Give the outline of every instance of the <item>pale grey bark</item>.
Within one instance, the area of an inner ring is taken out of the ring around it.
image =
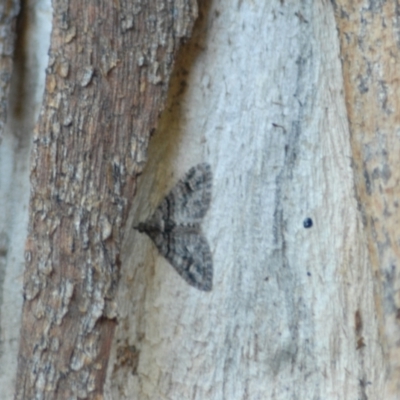
[[[349,129],[346,112],[339,41],[332,5],[328,2],[236,2],[220,0],[201,10],[204,17],[176,69],[168,106],[150,146],[148,164],[139,184],[136,206],[132,213],[132,225],[146,218],[189,167],[199,162],[211,163],[214,178],[212,203],[202,228],[213,253],[214,276],[213,289],[209,295],[187,286],[146,236],[132,230],[127,237],[120,291],[120,322],[115,336],[113,364],[109,365],[109,396],[115,399],[311,399],[379,399],[384,386],[382,350],[378,338],[378,325],[374,301],[373,274],[355,194]],[[309,217],[314,225],[307,230],[302,223]]]

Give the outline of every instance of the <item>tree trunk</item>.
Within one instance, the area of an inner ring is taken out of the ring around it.
[[[26,248],[26,269],[16,398],[86,398],[141,399],[398,399],[397,333],[399,329],[397,207],[396,161],[398,157],[396,60],[399,56],[399,23],[395,3],[348,6],[346,2],[304,1],[202,2],[192,37],[179,53],[169,87],[166,108],[158,122],[157,132],[146,147],[165,99],[169,78],[181,37],[189,37],[197,9],[192,2],[86,2],[78,4],[54,1],[54,19],[42,112],[33,138],[29,232]],[[198,218],[185,225],[177,211],[197,193],[192,181],[178,183],[192,167],[201,164],[212,173],[211,201]],[[14,295],[4,291],[9,286],[13,259],[22,254],[23,227],[0,219],[6,265],[1,321],[3,338]],[[194,284],[181,269],[186,260],[206,253],[205,245],[211,253],[212,290]],[[10,112],[0,155],[2,159],[33,99],[23,98],[23,113]],[[22,200],[9,207],[18,191],[0,180],[0,189],[8,200],[7,212],[24,214]],[[161,202],[162,237],[149,239],[149,220]],[[201,253],[191,254],[193,234],[202,236]],[[13,357],[3,340],[0,367]],[[17,85],[11,84],[10,109],[16,102]],[[12,177],[26,176],[22,167]],[[17,66],[12,82],[19,82]],[[13,152],[19,161],[24,152]]]
[[[18,14],[20,5],[18,0],[13,0],[1,3],[0,5],[0,85],[0,144],[2,136],[5,122],[7,118],[7,100],[12,70],[12,62],[14,54],[14,48],[16,36],[15,34],[16,24],[16,18]]]
[[[338,1],[336,7],[337,25],[339,29],[342,54],[346,109],[350,127],[354,172],[359,210],[363,218],[365,235],[368,246],[371,272],[374,278],[375,308],[378,319],[379,339],[384,355],[385,399],[398,399],[400,395],[400,300],[399,296],[400,284],[400,221],[399,217],[400,179],[397,175],[397,166],[400,152],[399,85],[397,64],[400,59],[400,17],[398,4],[389,2],[382,5],[372,3],[370,7],[355,5],[350,6],[344,1]],[[363,320],[369,317],[363,315]]]
[[[3,110],[8,109],[7,120],[0,123],[5,123],[3,139],[0,146],[0,295],[0,391],[2,399],[14,399],[22,302],[22,278],[24,271],[24,248],[26,237],[30,188],[29,183],[29,164],[32,133],[41,105],[49,44],[51,10],[50,1],[47,5],[46,1],[24,2],[19,15],[17,27],[16,51],[12,64],[10,55],[7,64],[12,71],[8,101]],[[1,70],[1,76],[5,77],[8,71]],[[9,1],[1,3],[10,5]],[[12,38],[6,35],[8,41]]]
[[[107,1],[70,3],[63,0],[53,1],[54,17],[43,107],[33,140],[31,175],[30,219],[25,254],[24,294],[16,394],[16,399],[39,398],[43,399],[96,398],[102,394],[109,352],[117,317],[116,294],[121,265],[120,261],[121,241],[126,228],[126,218],[135,190],[136,175],[141,172],[146,157],[147,143],[162,108],[175,55],[181,39],[189,34],[197,12],[196,3],[189,1],[166,2],[159,0],[140,5],[127,1],[116,3]]]

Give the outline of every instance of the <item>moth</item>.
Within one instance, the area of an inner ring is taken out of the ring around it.
[[[201,223],[210,205],[212,184],[212,174],[210,164],[202,163],[191,168],[162,201],[148,220],[135,227],[139,232],[146,233],[154,243],[161,255],[165,257],[183,279],[190,285],[202,291],[212,291],[213,267],[211,253],[208,243],[201,230]]]

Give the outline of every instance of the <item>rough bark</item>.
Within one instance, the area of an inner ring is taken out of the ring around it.
[[[20,7],[20,0],[11,0],[9,1],[4,1],[0,2],[0,144],[7,115],[7,104],[9,87],[12,71],[12,64],[14,53],[16,20]]]
[[[94,2],[62,8],[64,2],[55,2],[55,19],[45,101],[34,144],[30,233],[26,254],[28,261],[17,398],[95,397],[100,391],[110,348],[112,355],[107,382],[107,396],[116,399],[319,399],[398,399],[398,312],[397,163],[399,149],[397,111],[398,10],[393,2],[367,2],[363,5],[340,2],[283,0],[274,2],[221,0],[202,3],[202,17],[193,41],[184,49],[173,78],[167,109],[149,149],[149,161],[140,180],[130,222],[126,217],[136,186],[135,176],[144,166],[148,136],[160,109],[179,38],[191,30],[179,29],[181,34],[154,25],[180,14],[167,12],[171,4],[153,13],[135,9],[138,3]],[[211,164],[214,177],[210,209],[202,225],[213,255],[214,280],[212,293],[199,292],[182,280],[145,235],[125,228],[147,219],[159,202],[191,166],[203,160]],[[116,317],[115,296],[119,272],[122,276],[118,290],[118,326],[113,340]]]
[[[0,386],[1,398],[5,400],[12,399],[15,392],[17,361],[22,305],[22,279],[24,268],[24,247],[26,239],[28,220],[29,190],[29,170],[30,150],[33,131],[42,102],[44,87],[44,80],[51,26],[51,9],[50,0],[29,0],[22,3],[17,25],[18,32],[7,106],[7,119],[0,147],[0,311]]]
[[[197,12],[195,1],[153,1],[144,3],[129,1],[72,2],[57,0],[53,2],[54,16],[44,102],[33,143],[31,177],[30,221],[25,255],[27,264],[24,279],[24,298],[16,394],[16,399],[95,398],[101,395],[109,352],[117,315],[115,297],[120,271],[120,248],[126,225],[127,214],[134,195],[136,178],[143,168],[150,133],[155,127],[158,115],[162,108],[175,55],[181,40],[189,35]]]
[[[398,67],[400,59],[400,10],[397,2],[381,2],[351,3],[338,0],[336,4],[336,17],[340,38],[347,112],[350,126],[352,151],[353,156],[358,203],[363,216],[364,227],[367,234],[369,254],[374,275],[375,304],[379,318],[380,342],[385,352],[385,391],[380,398],[391,399],[398,399],[400,395],[400,299],[399,295],[400,285],[400,220],[398,216],[400,211],[400,170],[397,166],[399,162],[400,146],[399,134],[400,130],[399,106],[400,86],[400,71]],[[365,316],[360,314],[360,320],[366,321]]]

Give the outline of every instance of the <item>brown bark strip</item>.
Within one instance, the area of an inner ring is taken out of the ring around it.
[[[120,267],[119,254],[129,209],[135,190],[136,178],[143,168],[150,133],[154,128],[163,105],[174,59],[181,39],[189,36],[197,13],[197,5],[194,0],[108,1],[83,1],[53,0],[54,18],[44,104],[34,139],[31,176],[30,224],[26,248],[27,265],[24,280],[24,300],[16,395],[17,399],[35,399],[100,398],[117,314],[115,299]]]
[[[15,36],[16,21],[20,6],[20,1],[18,0],[0,1],[0,144],[7,116],[7,108],[9,87],[12,71],[15,40],[16,34]]]
[[[381,322],[381,338],[387,361],[387,393],[382,397],[386,399],[399,398],[400,390],[400,265],[400,171],[398,167],[400,159],[400,67],[400,9],[397,2],[376,2],[358,3],[339,0],[336,4],[336,18],[340,35],[346,100],[351,133],[351,141],[357,181],[357,192],[368,236],[371,261],[375,269],[376,283],[376,306]]]

